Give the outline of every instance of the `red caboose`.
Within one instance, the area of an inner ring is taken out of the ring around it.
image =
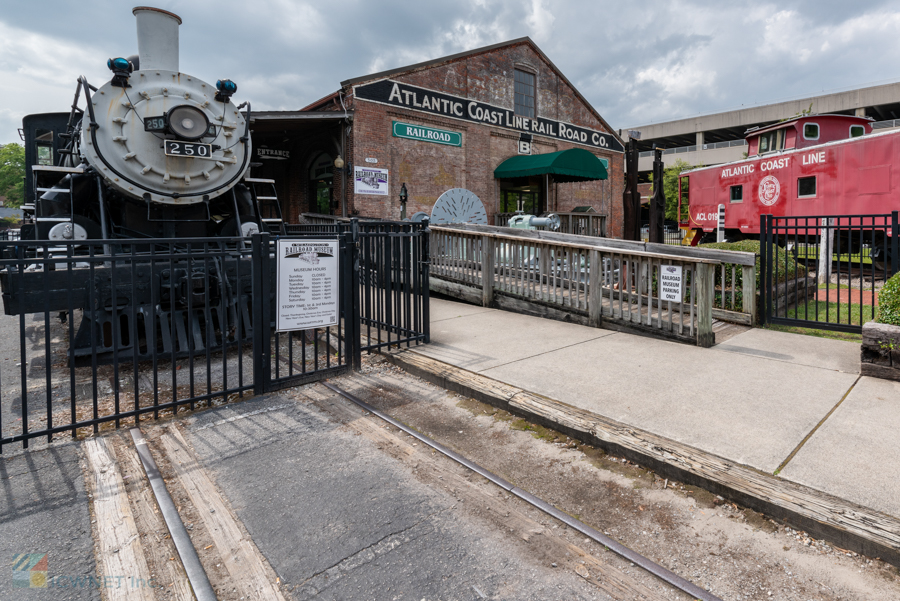
[[[748,158],[740,161],[681,172],[678,188],[682,188],[686,176],[689,180],[689,218],[682,226],[695,230],[693,243],[714,241],[719,205],[725,205],[725,240],[734,241],[759,235],[761,213],[782,216],[854,215],[884,214],[900,209],[900,131],[871,134],[870,118],[824,114],[803,116],[768,126],[747,130]]]

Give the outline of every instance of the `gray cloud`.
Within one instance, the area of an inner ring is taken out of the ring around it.
[[[758,4],[696,0],[633,3],[587,0],[473,0],[447,3],[419,2],[408,0],[317,2],[273,0],[249,3],[232,0],[162,0],[155,5],[181,15],[181,69],[209,81],[228,76],[238,82],[240,100],[250,99],[255,109],[296,109],[335,90],[342,80],[529,34],[615,128],[711,112],[900,78],[894,59],[900,52],[900,9],[896,2],[839,2],[835,0],[804,0]],[[100,84],[108,78],[105,59],[136,52],[134,24],[129,5],[110,0],[75,3],[53,0],[5,6],[0,19],[0,75],[4,82],[4,96],[0,106],[0,143],[17,139],[16,130],[24,114],[67,110],[78,74]]]

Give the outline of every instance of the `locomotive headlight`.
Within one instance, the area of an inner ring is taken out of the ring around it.
[[[198,140],[207,134],[210,125],[205,113],[201,110],[192,106],[183,105],[172,108],[167,115],[167,120],[170,132],[180,138],[186,140]]]

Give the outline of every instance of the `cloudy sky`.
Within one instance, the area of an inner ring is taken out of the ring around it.
[[[523,36],[530,35],[615,129],[856,87],[900,80],[900,1],[806,0],[750,3],[719,0],[622,2],[601,0],[377,0],[304,1],[298,0],[157,0],[153,5],[181,15],[181,70],[209,81],[228,77],[239,83],[239,100],[251,99],[254,109],[296,109],[337,89],[341,80]],[[0,11],[0,144],[18,140],[17,130],[24,114],[67,110],[80,73],[97,85],[109,79],[106,58],[137,53],[132,3],[115,0],[66,1],[58,0],[7,0]]]

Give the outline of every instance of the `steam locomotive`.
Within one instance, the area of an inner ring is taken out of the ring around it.
[[[251,163],[250,104],[232,104],[238,85],[226,78],[213,85],[179,70],[178,30],[182,19],[166,10],[139,6],[133,10],[137,25],[138,55],[109,59],[110,80],[98,88],[79,77],[71,112],[27,116],[23,121],[28,181],[22,239],[47,242],[6,249],[43,259],[29,268],[7,269],[0,277],[6,314],[82,309],[82,319],[71,350],[75,358],[98,352],[140,358],[149,353],[147,341],[160,338],[164,353],[184,353],[196,348],[190,333],[202,328],[210,331],[198,341],[231,336],[232,343],[248,332],[235,332],[237,315],[248,302],[249,268],[240,265],[240,252],[230,261],[196,261],[173,259],[165,269],[148,259],[144,269],[123,270],[115,287],[116,261],[95,264],[87,284],[79,276],[73,293],[70,274],[48,272],[56,266],[47,259],[68,256],[67,270],[71,271],[73,255],[93,253],[99,246],[86,241],[104,240],[102,253],[129,253],[133,260],[153,251],[153,240],[169,239],[168,252],[187,256],[198,250],[204,239],[228,238],[233,246],[259,231],[285,232],[274,181],[248,178]],[[168,324],[180,319],[173,336],[158,336],[146,323]],[[121,283],[127,282],[130,298],[122,298]],[[143,319],[124,319],[130,313]],[[215,311],[204,304],[218,303]]]

